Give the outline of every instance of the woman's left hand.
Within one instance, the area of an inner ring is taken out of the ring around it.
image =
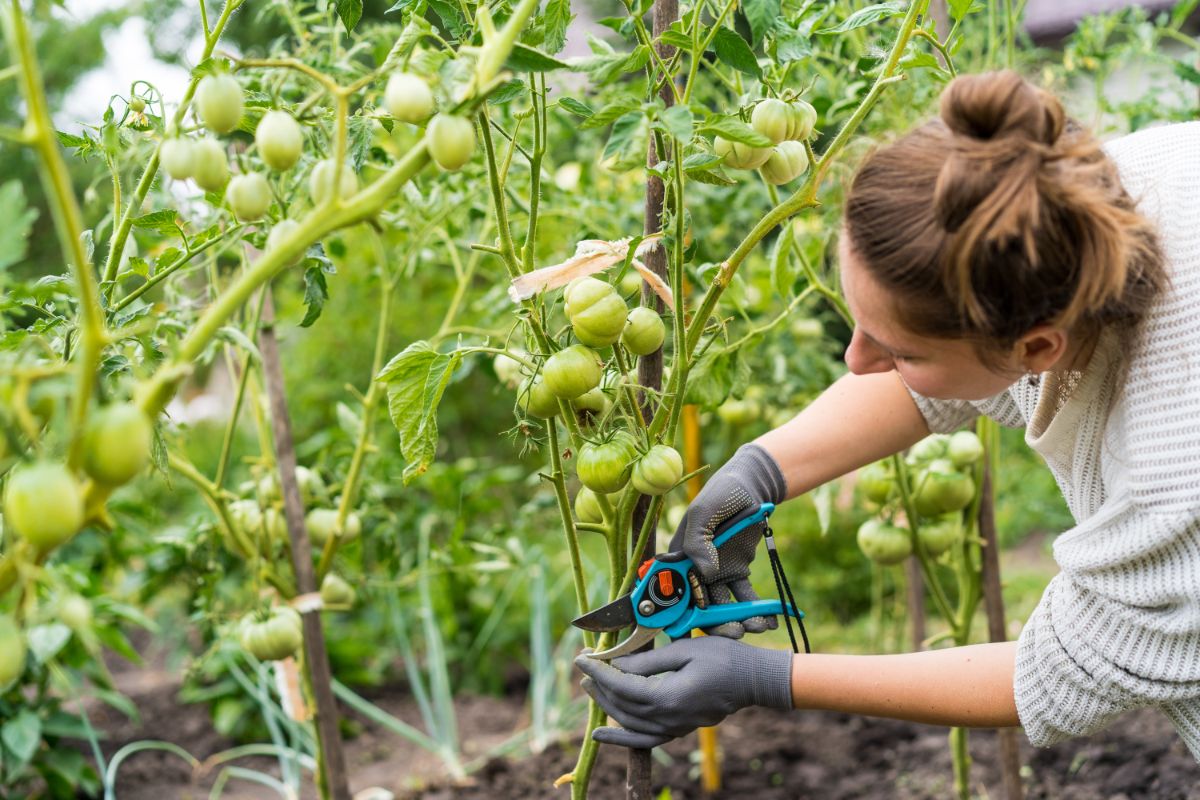
[[[574,662],[586,676],[581,685],[623,728],[600,727],[592,735],[596,741],[646,750],[702,727],[715,725],[734,711],[753,705],[792,709],[791,674],[792,652],[754,647],[725,637],[704,637],[677,641],[663,648],[618,658],[610,664],[581,654]]]

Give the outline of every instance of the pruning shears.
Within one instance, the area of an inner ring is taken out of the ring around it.
[[[693,628],[704,628],[760,616],[787,615],[801,621],[805,614],[796,608],[788,588],[786,604],[782,599],[709,604],[693,561],[681,552],[659,553],[639,566],[637,583],[631,592],[574,620],[572,624],[581,629],[596,632],[612,632],[635,626],[630,636],[610,649],[589,654],[594,659],[608,660],[634,652],[653,640],[659,632],[664,632],[673,640],[686,637]],[[729,521],[714,538],[713,545],[718,548],[746,529],[764,523],[776,507],[771,503],[763,503],[759,507]],[[787,585],[775,552],[774,541],[768,526],[765,536],[781,595]]]

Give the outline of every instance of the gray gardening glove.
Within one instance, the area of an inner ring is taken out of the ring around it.
[[[754,705],[792,710],[791,676],[792,652],[759,648],[721,637],[701,637],[677,641],[665,647],[615,659],[612,664],[580,655],[574,662],[586,676],[581,684],[591,697],[623,727],[597,727],[592,737],[599,742],[646,750],[702,727],[715,725],[734,711]]]
[[[715,533],[727,522],[757,508],[764,502],[779,504],[786,498],[786,480],[771,454],[757,444],[750,443],[742,446],[708,481],[687,510],[670,543],[671,551],[683,551],[695,564],[701,578],[709,604],[760,599],[748,580],[751,565],[766,525],[758,525],[748,528],[718,549],[712,544]],[[779,626],[776,617],[758,616],[705,629],[708,634],[740,639],[745,632],[759,633]]]

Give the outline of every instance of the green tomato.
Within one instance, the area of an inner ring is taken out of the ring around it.
[[[255,139],[259,154],[268,167],[276,171],[285,171],[291,168],[299,159],[303,149],[303,136],[300,126],[288,112],[280,110],[271,110],[264,115],[255,132]]]
[[[142,97],[134,96],[129,99],[129,107],[132,112],[139,114],[144,112],[147,106],[145,101]]]
[[[950,549],[954,544],[961,540],[963,531],[962,514],[955,512],[923,522],[918,529],[918,537],[925,550],[931,555],[935,557]]]
[[[643,494],[654,496],[666,494],[679,482],[683,475],[684,467],[681,455],[671,446],[660,444],[652,446],[649,451],[635,463],[632,473],[633,487]]]
[[[777,144],[789,138],[789,134],[793,125],[792,121],[793,115],[788,105],[781,100],[770,98],[761,101],[755,105],[751,115],[751,124],[754,129],[771,140],[773,144]]]
[[[955,467],[963,468],[975,463],[984,455],[983,445],[975,433],[970,431],[960,431],[952,434],[947,444],[946,455]]]
[[[789,104],[791,121],[787,138],[794,141],[803,141],[809,139],[815,127],[817,116],[817,112],[811,104],[801,99]]]
[[[250,617],[243,620],[239,638],[242,647],[260,661],[282,660],[294,654],[303,645],[303,634],[302,623],[299,613],[293,608],[286,606],[280,606],[272,609],[268,617],[262,620]]]
[[[70,470],[64,464],[42,461],[14,468],[8,477],[4,500],[4,517],[6,525],[41,551],[48,552],[69,540],[82,528],[84,521],[84,505],[82,488]]]
[[[319,473],[299,464],[295,469],[295,477],[301,496],[302,504],[307,507],[327,499],[327,488]],[[278,476],[276,472],[269,472],[260,479],[256,487],[259,501],[262,505],[269,505],[282,498],[281,490]]]
[[[574,509],[578,521],[586,523],[599,524],[603,523],[603,517],[597,494],[585,486],[579,489],[574,501]]]
[[[93,414],[88,424],[84,441],[84,471],[99,483],[110,486],[122,485],[138,475],[150,461],[153,439],[153,425],[141,410],[131,403],[120,403],[105,407]]]
[[[178,180],[185,180],[191,176],[194,168],[194,159],[193,144],[191,140],[183,138],[171,138],[164,141],[159,152],[160,163],[171,178]]]
[[[619,290],[620,295],[624,297],[629,296],[636,292],[640,292],[643,281],[642,275],[633,269],[629,269],[622,277],[620,281]]]
[[[793,141],[784,141],[774,147],[769,158],[761,167],[762,175],[767,182],[773,185],[782,185],[795,179],[808,168],[808,156],[803,144]]]
[[[91,630],[93,619],[92,607],[88,600],[78,594],[72,593],[60,599],[58,606],[58,619],[78,634]]]
[[[317,163],[310,174],[309,185],[310,196],[314,205],[319,206],[326,202],[333,193],[333,185],[336,169],[336,164],[333,160],[327,159]],[[343,200],[358,192],[358,179],[349,164],[343,166],[339,180],[339,198]]]
[[[558,399],[545,384],[541,375],[526,379],[518,390],[518,404],[524,413],[540,419],[549,419],[557,415],[560,411]]]
[[[435,102],[433,94],[427,82],[418,76],[408,73],[396,73],[389,78],[385,91],[384,104],[391,116],[401,122],[417,124],[424,122],[433,114]]]
[[[620,433],[609,441],[599,444],[585,444],[578,454],[576,467],[578,476],[585,487],[601,493],[610,494],[621,490],[629,482],[635,461],[638,454],[632,438],[626,434]]]
[[[789,328],[794,338],[801,341],[814,341],[824,337],[824,330],[823,323],[819,320],[811,318],[799,316],[794,316],[789,323]]]
[[[505,354],[501,353],[496,355],[493,360],[493,365],[497,378],[506,386],[511,389],[517,388],[526,376],[525,368],[521,362]],[[513,352],[523,358],[528,355],[524,350],[514,349]]]
[[[557,397],[564,399],[571,399],[579,397],[599,385],[603,371],[603,363],[596,351],[580,344],[568,347],[552,355],[547,359],[543,369],[543,377],[546,387]]]
[[[572,408],[577,411],[591,416],[598,417],[606,413],[612,407],[612,402],[601,387],[597,386],[570,401]]]
[[[263,217],[269,209],[272,199],[269,185],[265,177],[258,172],[234,176],[230,181],[226,191],[226,199],[237,218],[243,221],[257,220]]]
[[[937,459],[917,478],[917,487],[914,502],[917,513],[923,517],[932,517],[962,509],[969,505],[975,494],[974,482],[967,476],[954,471],[951,463],[943,459]]]
[[[714,137],[714,151],[716,155],[720,156],[726,166],[736,169],[756,169],[766,162],[771,156],[772,148],[768,147],[757,148],[739,143],[726,140],[720,137]]]
[[[472,121],[466,118],[447,114],[438,114],[432,119],[427,127],[425,138],[430,155],[440,168],[449,171],[458,170],[470,160],[476,147],[475,129]]]
[[[716,412],[719,418],[728,425],[735,426],[742,426],[750,424],[760,419],[762,415],[762,409],[758,402],[749,398],[741,399],[730,398],[716,408]]]
[[[325,575],[320,588],[320,595],[325,606],[349,607],[354,605],[356,598],[356,593],[353,587],[336,573],[330,572]]]
[[[906,461],[911,465],[923,466],[946,455],[949,437],[943,434],[933,434],[919,441],[910,448]]]
[[[661,348],[666,336],[666,329],[663,320],[652,308],[639,306],[629,311],[624,329],[621,335],[621,342],[629,352],[638,356],[645,356],[655,352]]]
[[[23,675],[27,652],[27,646],[24,634],[10,614],[0,614],[0,695],[5,692]]]
[[[283,219],[274,225],[267,238],[266,247],[267,252],[278,249],[284,241],[290,239],[301,230],[301,225],[296,221],[289,219]],[[299,260],[299,256],[291,260],[294,263]]]
[[[624,301],[613,287],[606,282],[590,277],[573,280],[564,291],[564,311],[573,328],[575,335],[583,344],[596,348],[611,345],[619,339],[625,327],[628,309]]]
[[[865,498],[872,502],[882,504],[888,501],[894,494],[897,487],[891,471],[884,462],[876,462],[861,469],[858,474],[857,483]]]
[[[196,141],[192,146],[193,163],[192,170],[192,177],[200,188],[208,192],[217,192],[225,186],[229,179],[230,173],[224,148],[215,140],[206,138]]]
[[[338,511],[332,508],[313,508],[306,516],[306,528],[314,547],[323,547],[330,536],[335,534]],[[361,533],[361,521],[356,513],[351,512],[347,516],[344,528],[339,538],[344,543],[357,539]]]
[[[869,519],[861,525],[857,533],[857,543],[864,554],[873,561],[883,565],[891,565],[900,563],[912,553],[911,538],[906,530],[877,519]]]
[[[244,97],[242,88],[234,78],[227,74],[206,75],[199,83],[195,93],[196,109],[203,125],[211,131],[218,134],[225,134],[235,129],[241,120],[244,108]]]

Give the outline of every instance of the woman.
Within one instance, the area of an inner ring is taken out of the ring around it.
[[[1046,459],[1078,524],[1053,545],[1061,573],[1052,580],[1017,641],[897,655],[798,655],[746,645],[734,639],[775,625],[763,617],[608,664],[581,656],[585,688],[622,726],[597,729],[597,740],[637,747],[655,746],[749,705],[836,710],[953,726],[1022,726],[1039,747],[1098,730],[1126,710],[1155,706],[1170,716],[1193,755],[1200,761],[1200,122],[1130,134],[1106,147],[1065,117],[1060,102],[1010,72],[959,77],[943,93],[939,117],[871,154],[856,175],[846,201],[839,254],[845,296],[858,323],[845,357],[850,372],[789,423],[742,447],[692,503],[672,545],[692,556],[715,597],[749,597],[748,571],[758,537],[713,550],[710,537],[723,520],[761,501],[781,502],[938,432],[954,431],[980,414],[1026,430],[1026,442]]]

